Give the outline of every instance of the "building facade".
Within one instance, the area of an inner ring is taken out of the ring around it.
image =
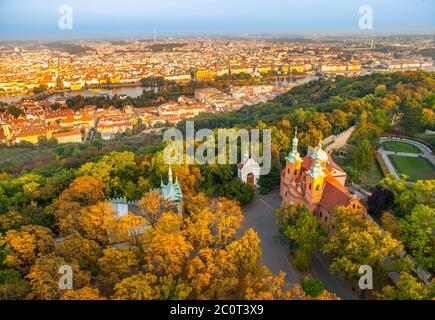
[[[345,185],[347,176],[344,170],[339,167],[333,160],[330,155],[323,150],[321,144],[316,148],[309,148],[308,152],[306,157],[302,158],[298,151],[298,139],[296,133],[292,143],[292,149],[286,159],[286,165],[281,174],[280,194],[282,199],[282,205],[305,205],[318,219],[325,228],[331,233],[334,229],[334,224],[332,217],[332,212],[337,206],[342,206],[360,210],[363,216],[367,211],[358,198],[351,193],[347,189]]]
[[[259,177],[260,177],[260,173],[261,169],[257,162],[254,159],[250,158],[248,154],[245,154],[243,157],[242,162],[237,165],[238,171],[238,178],[243,182],[249,185],[253,186],[257,186]]]

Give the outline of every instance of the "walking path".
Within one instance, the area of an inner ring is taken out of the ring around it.
[[[432,153],[432,150],[425,145],[419,142],[410,139],[395,137],[382,137],[380,140],[381,143],[392,141],[390,142],[399,142],[406,143],[412,145],[416,147],[420,150],[420,153],[409,153],[401,152],[385,151],[382,147],[378,150],[382,157],[390,173],[394,175],[396,178],[400,179],[400,175],[390,160],[389,156],[397,156],[417,158],[422,157],[426,158],[430,162],[435,166],[435,157]]]

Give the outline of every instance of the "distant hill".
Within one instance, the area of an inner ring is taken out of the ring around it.
[[[95,50],[89,47],[87,47],[71,43],[59,42],[49,42],[51,43],[46,43],[44,46],[50,49],[62,51],[64,51],[72,55],[78,55],[83,54],[89,51],[95,51]]]

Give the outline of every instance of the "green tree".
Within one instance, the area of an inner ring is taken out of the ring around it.
[[[381,296],[383,299],[390,300],[428,300],[434,298],[433,294],[433,290],[417,280],[415,277],[405,272],[401,272],[400,278],[395,287],[389,286],[384,287]]]
[[[383,274],[386,266],[385,259],[389,257],[394,257],[403,247],[400,242],[392,238],[387,231],[384,235],[380,228],[370,221],[363,218],[360,211],[342,207],[338,207],[333,212],[333,218],[335,225],[335,233],[331,234],[323,249],[325,253],[333,254],[334,258],[331,264],[331,269],[335,272],[346,275],[350,279],[355,279],[359,277],[358,271],[361,265],[371,265],[376,275]]]
[[[305,292],[311,297],[315,298],[319,296],[325,289],[323,284],[322,281],[317,279],[307,277],[302,280],[302,287]]]
[[[255,195],[255,192],[253,187],[237,179],[236,179],[224,185],[222,196],[226,197],[230,199],[238,201],[242,206],[247,204],[251,202]]]
[[[401,222],[402,235],[401,239],[410,250],[411,255],[414,257],[419,265],[432,271],[435,271],[435,240],[434,236],[435,232],[435,209],[432,207],[424,205],[418,205],[413,210],[410,215],[406,216]]]
[[[321,240],[325,234],[318,222],[314,214],[309,211],[305,206],[301,205],[299,206],[291,205],[277,210],[275,213],[277,217],[277,222],[279,225],[280,231],[280,235],[288,242],[290,251],[294,258],[295,263],[301,271],[305,271],[309,270],[311,257],[314,251],[319,247]]]
[[[373,161],[373,158],[372,147],[370,143],[367,139],[364,139],[357,145],[351,156],[352,158],[352,163],[353,167],[357,170],[358,177],[362,172],[365,172],[369,170]]]

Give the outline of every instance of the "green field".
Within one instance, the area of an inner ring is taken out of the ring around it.
[[[435,179],[435,170],[431,163],[427,159],[423,158],[417,158],[397,156],[391,156],[389,157],[396,169],[400,174],[404,174],[408,176],[410,181],[424,180],[428,180]]]
[[[410,153],[414,153],[418,154],[422,152],[416,147],[410,144],[402,142],[391,141],[387,141],[387,142],[382,143],[383,146],[386,151],[399,152]]]

